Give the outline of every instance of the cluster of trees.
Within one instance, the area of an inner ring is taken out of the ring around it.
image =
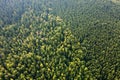
[[[71,26],[71,29],[74,35],[78,38],[81,43],[83,47],[86,47],[85,61],[87,66],[92,73],[92,75],[96,77],[96,79],[101,80],[112,80],[116,79],[116,80],[120,79],[120,61],[119,57],[120,51],[120,43],[119,45],[120,39],[119,40],[120,30],[120,15],[118,14],[120,10],[120,6],[119,6],[115,4],[110,1],[99,1],[91,0],[87,1],[79,0],[80,1],[74,0],[76,1],[72,2],[73,0],[68,1],[66,0],[64,2],[63,0],[57,9],[55,8],[56,12],[55,10],[53,13],[58,15],[65,19]],[[60,3],[59,1],[57,5]],[[70,13],[69,14],[69,15],[66,14]],[[62,4],[62,8],[61,6]]]
[[[20,79],[24,80],[26,79],[31,80],[36,79],[41,80],[45,79],[47,80],[51,79],[55,80],[58,79],[65,80],[74,79],[78,80],[78,79],[82,80],[86,80],[90,79],[91,80],[95,79],[92,75],[90,71],[88,69],[85,64],[84,58],[84,54],[82,50],[82,48],[78,39],[74,36],[69,28],[66,28],[66,24],[63,21],[59,16],[55,16],[46,12],[43,11],[43,13],[39,12],[35,12],[35,10],[31,9],[22,14],[21,20],[18,23],[7,25],[4,27],[2,27],[0,39],[0,52],[1,50],[0,57],[0,79],[4,80],[9,79],[13,80],[16,79]]]
[[[22,14],[23,14],[30,9],[34,9],[36,11],[43,11],[44,9],[44,12],[47,8],[46,7],[51,4],[47,2],[49,1],[47,0],[39,0],[41,1],[37,0],[32,1],[34,0],[23,0],[25,1],[21,0],[18,1],[14,0],[1,0],[0,3],[0,23],[1,23],[0,27],[3,26],[7,25],[8,24],[12,24],[18,22],[21,18]]]
[[[31,80],[35,79],[42,80],[47,79],[47,80],[51,79],[56,80],[56,79],[65,80],[69,80],[73,79],[78,80],[119,80],[120,78],[120,38],[120,6],[113,1],[118,1],[116,0],[59,0],[20,0],[16,2],[16,0],[1,0],[0,3],[0,61],[0,79],[4,80],[5,79],[27,79]]]

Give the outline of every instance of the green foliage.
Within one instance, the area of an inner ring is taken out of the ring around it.
[[[16,0],[1,0],[0,3],[0,61],[0,80],[40,80],[47,80],[51,79],[56,80],[56,79],[61,80],[119,80],[120,78],[120,42],[120,13],[120,6],[118,2],[116,3],[117,0],[59,0],[20,0],[16,2]]]
[[[14,24],[8,25],[2,28],[1,37],[1,38],[0,42],[2,54],[0,56],[0,79],[19,79],[17,80],[24,79],[32,80],[35,79],[54,79],[52,80],[59,79],[63,80],[70,79],[94,79],[94,78],[90,72],[86,66],[85,68],[84,56],[81,45],[77,39],[72,33],[70,29],[65,27],[66,25],[63,21],[59,16],[55,16],[51,14],[49,14],[43,11],[41,15],[39,11],[36,14],[34,10],[30,10],[26,12],[22,15],[19,25],[18,23]]]
[[[63,18],[66,23],[70,26],[73,34],[78,38],[81,43],[82,46],[85,50],[85,58],[84,58],[86,65],[91,72],[93,76],[95,76],[96,79],[101,80],[109,80],[120,79],[120,75],[119,74],[120,70],[119,65],[120,67],[120,61],[119,57],[120,49],[119,51],[120,47],[119,41],[120,42],[119,38],[120,32],[120,26],[119,22],[120,18],[119,12],[120,14],[120,6],[118,5],[119,3],[116,4],[112,2],[109,0],[69,0],[70,1],[64,0],[60,0],[53,3],[53,9],[52,13],[56,15],[58,15]]]

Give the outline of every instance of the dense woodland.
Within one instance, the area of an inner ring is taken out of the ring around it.
[[[0,0],[0,80],[120,80],[120,0]]]

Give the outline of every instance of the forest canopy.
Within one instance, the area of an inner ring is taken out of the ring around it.
[[[120,80],[120,13],[120,0],[17,0],[0,0],[0,80],[51,80],[49,79],[56,80],[113,80]]]

